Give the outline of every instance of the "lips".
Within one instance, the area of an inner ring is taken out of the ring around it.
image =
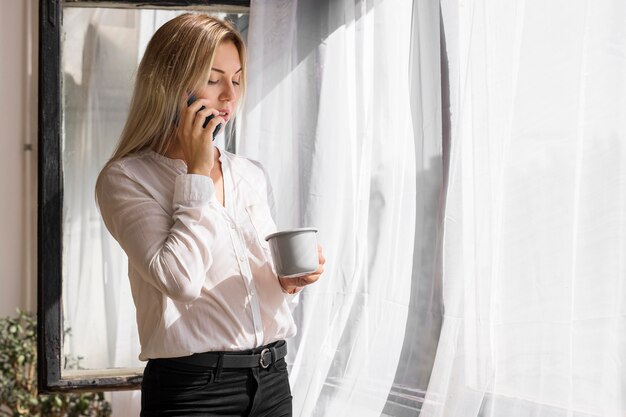
[[[226,121],[228,121],[230,117],[230,111],[227,109],[218,109],[219,113],[220,111],[220,116]]]

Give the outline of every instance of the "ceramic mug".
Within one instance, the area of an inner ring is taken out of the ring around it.
[[[269,242],[271,252],[276,268],[278,276],[285,278],[290,278],[297,277],[309,274],[317,270],[319,263],[316,234],[318,230],[313,227],[300,228],[276,232],[265,237],[265,240]]]

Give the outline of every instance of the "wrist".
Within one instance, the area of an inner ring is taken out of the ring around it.
[[[199,166],[193,166],[189,165],[187,168],[187,174],[192,174],[209,176],[210,178],[210,174],[212,169],[212,165],[208,165],[197,167]]]

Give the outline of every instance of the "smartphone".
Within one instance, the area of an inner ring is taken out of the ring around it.
[[[189,106],[198,99],[193,94],[189,94],[187,105]],[[203,128],[207,128],[206,127],[210,121],[210,120],[214,118],[214,117],[213,113],[207,117],[206,118],[202,126]],[[213,133],[213,139],[214,141],[216,137],[222,126],[222,122],[216,126],[216,127]],[[198,111],[205,109],[205,106],[202,106]]]

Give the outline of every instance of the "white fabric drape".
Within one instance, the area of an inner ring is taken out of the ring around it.
[[[100,169],[111,154],[123,125],[129,102],[128,92],[132,87],[132,75],[137,63],[137,35],[132,14],[122,10],[67,9],[64,18],[64,26],[72,30],[65,31],[63,55],[64,79],[63,85],[65,102],[63,158],[64,196],[63,285],[64,317],[66,325],[71,331],[64,341],[65,354],[83,357],[79,366],[88,369],[141,366],[137,358],[138,340],[124,254],[103,225],[94,200],[95,181]]]
[[[437,191],[441,184],[441,152],[438,35],[438,8],[423,4],[421,8],[435,18],[427,38],[436,47],[420,49],[411,43],[412,1],[252,1],[249,37],[249,84],[242,138],[237,144],[238,152],[261,161],[268,171],[278,203],[278,227],[284,229],[303,226],[319,227],[318,238],[328,260],[323,280],[301,292],[296,315],[300,332],[290,343],[291,377],[295,416],[345,416],[416,415],[417,409],[414,404],[400,412],[387,403],[397,402],[398,394],[391,395],[399,383],[405,385],[403,395],[415,397],[418,383],[417,370],[407,371],[399,361],[405,344],[403,357],[411,364],[418,362],[412,353],[420,351],[413,336],[405,338],[407,329],[432,326],[433,320],[407,325],[407,315],[417,309],[411,305],[413,272],[432,281],[433,268],[413,265],[415,230],[424,231],[431,244],[419,244],[419,254],[433,254],[436,238]],[[411,46],[416,52],[433,59],[421,66],[425,80],[437,82],[419,88],[409,76]],[[435,203],[416,194],[417,166],[425,196],[434,197]],[[415,100],[413,121],[411,110],[411,92]],[[417,110],[426,99],[428,111]]]
[[[421,416],[614,417],[626,415],[626,302],[623,282],[626,275],[626,108],[624,100],[626,96],[626,4],[621,1],[478,1],[444,0],[442,6],[450,72],[452,135],[450,176],[445,217],[444,266],[444,322],[427,397]]]

